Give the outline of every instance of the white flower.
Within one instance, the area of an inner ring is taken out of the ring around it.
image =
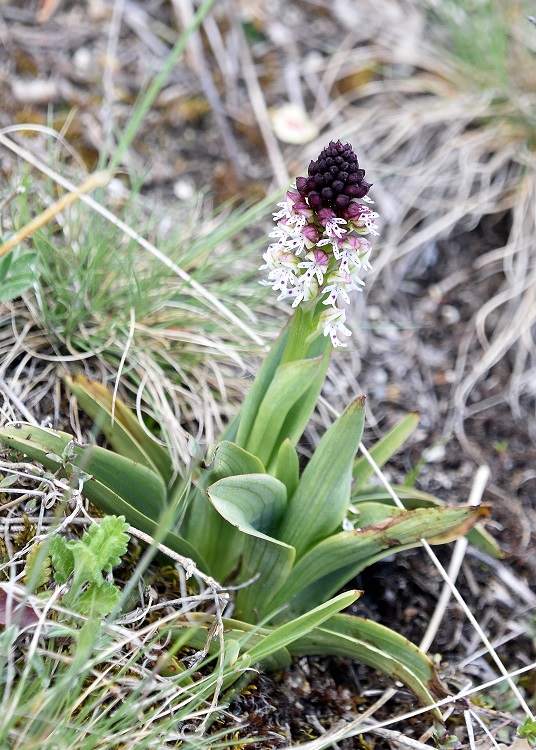
[[[344,325],[346,317],[346,314],[344,310],[336,308],[329,308],[320,314],[320,324],[323,328],[324,337],[325,336],[329,335],[333,346],[336,347],[344,347],[348,345],[341,342],[338,338],[338,333],[340,332],[347,336],[351,336],[351,331]]]
[[[298,264],[298,268],[306,269],[304,284],[308,285],[315,276],[319,285],[322,285],[325,271],[326,271],[329,264],[329,256],[323,250],[315,249],[305,256],[306,260]]]

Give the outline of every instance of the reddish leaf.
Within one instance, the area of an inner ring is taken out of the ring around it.
[[[10,625],[16,621],[21,629],[38,622],[39,618],[33,607],[28,604],[19,604],[14,597],[9,597],[6,591],[0,587],[0,627],[5,626],[9,621]]]

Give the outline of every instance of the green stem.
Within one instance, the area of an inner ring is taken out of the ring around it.
[[[307,358],[312,343],[317,337],[319,333],[317,330],[318,316],[320,312],[317,308],[319,303],[317,299],[296,308],[293,317],[287,343],[280,364],[300,360]]]

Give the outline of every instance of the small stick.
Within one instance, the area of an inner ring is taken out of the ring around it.
[[[106,170],[102,170],[93,174],[81,185],[73,191],[66,194],[16,232],[4,243],[0,247],[0,258],[12,251],[15,247],[41,227],[46,224],[64,209],[78,200],[82,194],[83,195],[98,187],[103,187],[108,184],[112,176],[110,172]]]

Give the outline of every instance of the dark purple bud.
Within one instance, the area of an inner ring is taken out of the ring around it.
[[[324,205],[321,197],[317,192],[313,191],[308,194],[308,202],[311,208],[315,211],[319,211]]]
[[[342,217],[348,221],[356,221],[360,219],[361,214],[369,210],[366,206],[353,202],[352,201],[344,211]]]
[[[364,198],[371,186],[363,180],[365,172],[359,168],[359,163],[351,145],[338,140],[331,141],[327,147],[322,150],[317,159],[310,162],[308,169],[309,177],[297,180],[297,188],[302,197],[306,196],[309,206],[317,213],[323,208],[331,210],[339,217],[350,208],[352,199]]]
[[[303,177],[297,177],[296,180],[296,186],[299,193],[303,196],[304,196],[308,193],[307,186],[307,178]]]
[[[360,193],[360,186],[358,185],[348,185],[345,189],[345,194],[350,198],[354,199],[358,198],[358,194]]]
[[[349,197],[341,194],[337,196],[334,202],[334,206],[338,211],[342,211],[349,205],[350,201]]]

